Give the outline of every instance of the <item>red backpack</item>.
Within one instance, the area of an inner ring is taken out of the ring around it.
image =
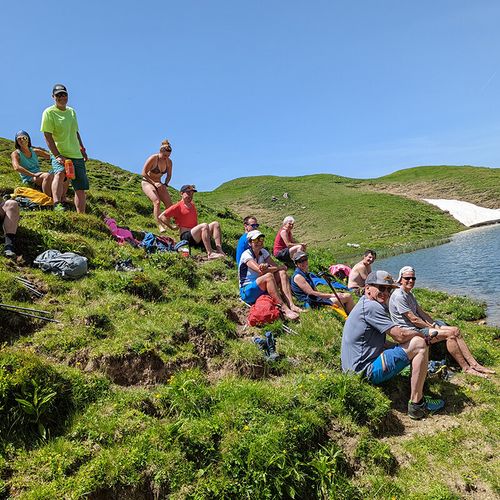
[[[250,326],[256,326],[270,323],[278,319],[280,315],[280,309],[279,309],[276,301],[270,296],[268,294],[259,296],[255,303],[251,307],[248,316],[247,321]]]

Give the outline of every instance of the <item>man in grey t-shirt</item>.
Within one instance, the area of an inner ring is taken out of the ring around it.
[[[441,399],[433,400],[423,396],[423,387],[427,373],[429,337],[422,332],[399,327],[390,319],[387,308],[387,304],[391,293],[397,286],[390,275],[384,271],[377,271],[369,274],[365,283],[365,293],[348,317],[343,330],[341,353],[343,371],[363,374],[372,383],[379,384],[395,376],[411,362],[412,367],[410,400],[408,404],[408,414],[411,418],[419,419],[443,407],[444,403]],[[386,343],[386,334],[390,335],[398,344]]]

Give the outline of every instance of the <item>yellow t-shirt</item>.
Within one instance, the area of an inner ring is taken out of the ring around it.
[[[83,158],[77,136],[78,126],[76,114],[73,108],[67,107],[63,112],[54,105],[45,109],[42,116],[41,131],[51,133],[54,140],[59,151],[63,156],[76,159]]]

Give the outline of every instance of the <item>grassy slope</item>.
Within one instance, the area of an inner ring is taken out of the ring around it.
[[[270,498],[294,496],[301,498],[428,498],[489,497],[500,492],[498,464],[498,383],[457,375],[453,382],[431,381],[429,390],[446,395],[448,412],[422,423],[410,423],[403,412],[408,390],[407,381],[390,384],[382,390],[338,373],[342,323],[329,311],[309,312],[295,327],[297,335],[283,335],[279,322],[271,327],[278,337],[278,350],[286,356],[274,365],[267,364],[249,338],[259,331],[241,328],[245,311],[237,299],[236,272],[230,261],[204,262],[166,254],[144,259],[141,251],[115,245],[99,217],[105,212],[134,229],[153,229],[150,206],[141,193],[138,176],[92,160],[89,165],[92,184],[88,216],[47,212],[24,213],[18,237],[25,261],[13,264],[0,257],[0,295],[3,301],[51,311],[63,324],[43,324],[0,311],[0,441],[0,496],[26,498],[81,498],[149,498],[153,496],[179,498]],[[423,305],[460,326],[479,360],[500,369],[498,330],[467,322],[483,316],[485,308],[438,293],[419,291]],[[78,282],[64,282],[29,266],[34,255],[49,247],[77,251],[89,257],[90,274]],[[199,211],[203,220],[220,219],[228,243],[234,244],[241,225],[224,204],[206,194]],[[397,207],[395,196],[357,195],[357,181],[339,179],[330,186],[341,190],[360,211],[369,199],[374,214],[379,213],[388,199]],[[13,144],[0,139],[0,191],[12,190],[18,180],[10,169],[7,153]],[[115,259],[132,256],[145,272],[121,274],[112,270]],[[14,278],[23,274],[47,293],[34,303]],[[236,181],[233,195],[238,200],[245,193],[244,180]],[[326,179],[321,194],[328,194]],[[353,240],[348,228],[344,239]],[[292,193],[292,180],[286,189]]]

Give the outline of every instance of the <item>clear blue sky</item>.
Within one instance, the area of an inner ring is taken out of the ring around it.
[[[147,156],[157,151],[161,139],[168,137],[173,145],[173,187],[190,182],[207,191],[235,177],[266,174],[287,175],[330,173],[363,178],[380,176],[398,169],[420,165],[478,165],[496,167],[500,166],[500,3],[495,0],[423,0],[416,2],[400,0],[322,1],[272,0],[84,1],[48,2],[30,1],[2,3],[2,28],[0,35],[3,59],[0,117],[0,136],[12,138],[18,129],[27,129],[38,146],[44,143],[39,129],[42,110],[52,104],[51,90],[54,83],[65,83],[70,93],[69,105],[77,110],[81,133],[89,155],[139,173]]]

